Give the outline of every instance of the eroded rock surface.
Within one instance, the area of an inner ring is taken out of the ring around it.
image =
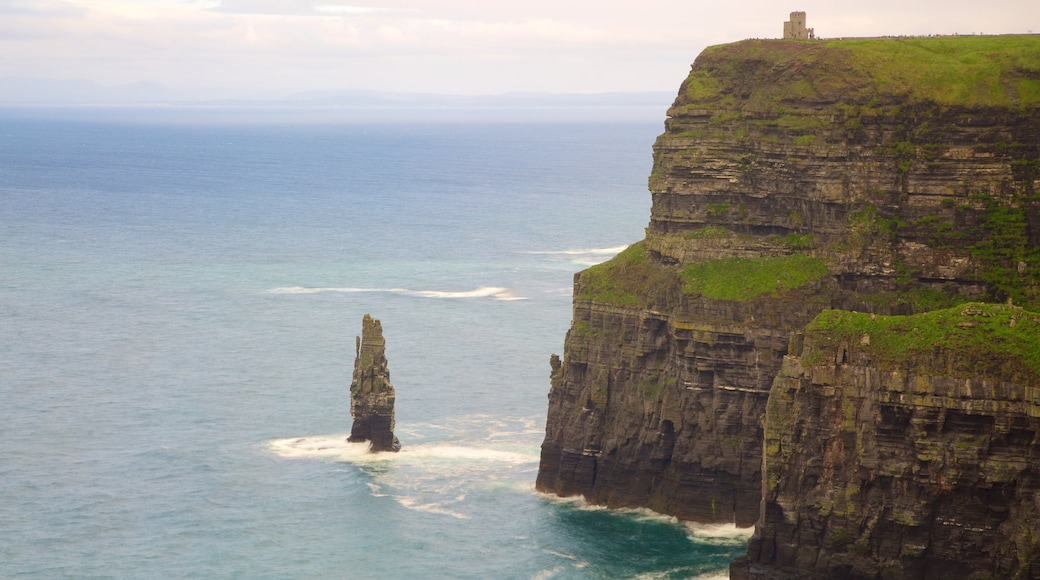
[[[1016,327],[1024,335],[1014,342],[1029,349],[1040,343],[1040,315],[1007,306],[970,304],[946,312],[937,329],[921,317],[909,317],[908,322],[870,334],[870,323],[857,314],[809,326],[802,350],[792,349],[772,387],[765,422],[764,512],[748,551],[750,563],[734,564],[734,578],[1040,578],[1040,377],[1037,367],[999,343],[1012,337]],[[939,337],[917,346],[909,336],[916,329],[919,334],[937,330]],[[902,343],[895,359],[877,341],[895,339]],[[845,332],[833,332],[838,323]]]
[[[348,442],[371,442],[371,452],[391,451],[395,452],[400,450],[401,445],[394,434],[395,422],[394,413],[395,391],[390,381],[388,366],[385,354],[385,344],[380,321],[372,318],[369,314],[364,314],[362,335],[356,339],[356,356],[351,387],[351,414],[353,422]]]
[[[668,112],[665,130],[654,145],[654,165],[649,181],[652,205],[646,237],[612,260],[575,275],[573,316],[561,361],[553,361],[548,415],[536,488],[614,507],[646,507],[689,520],[750,525],[760,518],[764,421],[771,386],[784,363],[792,335],[828,308],[884,315],[910,315],[976,300],[1013,301],[1037,311],[1040,296],[1040,99],[1017,89],[1040,79],[1040,37],[990,37],[1009,52],[987,47],[993,92],[963,92],[953,81],[978,72],[976,56],[931,62],[933,55],[981,54],[966,41],[938,39],[864,39],[829,42],[746,41],[704,50]]]

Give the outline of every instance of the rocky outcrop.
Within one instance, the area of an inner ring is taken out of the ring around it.
[[[745,302],[683,297],[659,297],[661,306],[676,301],[670,310],[657,309],[652,296],[645,307],[619,306],[589,296],[590,276],[579,276],[575,286],[574,320],[566,340],[565,361],[553,369],[548,418],[537,483],[538,489],[564,495],[582,495],[592,502],[615,507],[645,507],[696,521],[736,522],[747,527],[758,519],[760,494],[761,420],[769,387],[786,350],[789,333],[807,324],[828,301],[820,299],[836,289],[830,280],[814,280],[780,295],[767,293]],[[650,288],[680,287],[680,281],[661,281],[661,285],[649,284]],[[614,264],[607,265],[605,278],[614,278]],[[638,254],[643,249],[637,244],[625,254]]]
[[[647,507],[690,520],[750,525],[759,519],[764,435],[762,421],[792,336],[826,309],[854,310],[879,316],[921,313],[974,300],[1006,301],[1037,309],[1040,293],[1040,36],[933,39],[866,39],[827,42],[749,41],[709,48],[696,59],[654,147],[651,218],[645,238],[611,261],[575,275],[573,317],[562,360],[553,363],[548,416],[537,482],[537,489],[616,507]]]
[[[746,562],[734,565],[735,578],[1040,578],[1040,315],[1004,305],[969,304],[925,315],[885,318],[830,311],[811,324],[804,337],[804,348],[795,340],[771,389],[765,421],[764,510]]]
[[[393,431],[395,426],[394,410],[395,392],[389,378],[388,364],[385,355],[385,344],[380,321],[372,318],[369,314],[364,314],[362,335],[356,339],[356,356],[351,387],[351,414],[353,422],[348,442],[371,442],[371,452],[400,451],[401,445]]]

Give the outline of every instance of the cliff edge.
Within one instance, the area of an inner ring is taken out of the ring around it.
[[[616,507],[645,507],[690,520],[751,525],[760,519],[766,434],[762,422],[794,334],[801,331],[823,311],[842,310],[884,316],[908,316],[974,301],[1012,303],[1037,311],[1040,297],[1040,36],[1017,36],[796,41],[747,41],[708,48],[698,57],[667,116],[664,133],[656,140],[649,186],[653,203],[646,237],[610,261],[575,275],[573,316],[562,360],[553,360],[546,432],[536,486],[540,490]]]
[[[772,388],[765,417],[764,492],[763,514],[749,548],[748,561],[733,564],[733,578],[944,578],[1039,578],[1040,570],[1040,314],[1007,305],[972,303],[913,316],[880,317],[832,310],[823,313],[808,326],[803,339],[794,341]]]

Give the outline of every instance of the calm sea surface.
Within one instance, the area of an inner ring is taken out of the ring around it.
[[[545,417],[550,353],[560,353],[569,322],[572,274],[641,238],[648,219],[651,146],[662,122],[278,122],[254,119],[121,117],[117,111],[90,119],[0,110],[0,539],[0,576],[151,578],[693,578],[720,575],[747,539],[744,531],[684,525],[646,512],[613,512],[542,496],[533,490]],[[348,392],[355,344],[365,312],[382,319],[392,380],[397,390],[397,429],[403,452],[373,456],[343,441],[350,428]]]

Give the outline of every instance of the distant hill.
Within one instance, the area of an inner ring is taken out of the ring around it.
[[[463,95],[355,90],[329,91],[304,91],[282,96],[261,95],[253,97],[228,99],[201,98],[194,94],[157,83],[141,82],[112,86],[105,86],[89,80],[66,80],[9,77],[0,79],[0,105],[132,105],[165,104],[234,107],[239,106],[260,107],[267,106],[299,108],[315,107],[432,108],[569,107],[654,107],[661,111],[675,98],[674,92],[624,92],[581,94],[528,93],[509,93],[497,95]]]

